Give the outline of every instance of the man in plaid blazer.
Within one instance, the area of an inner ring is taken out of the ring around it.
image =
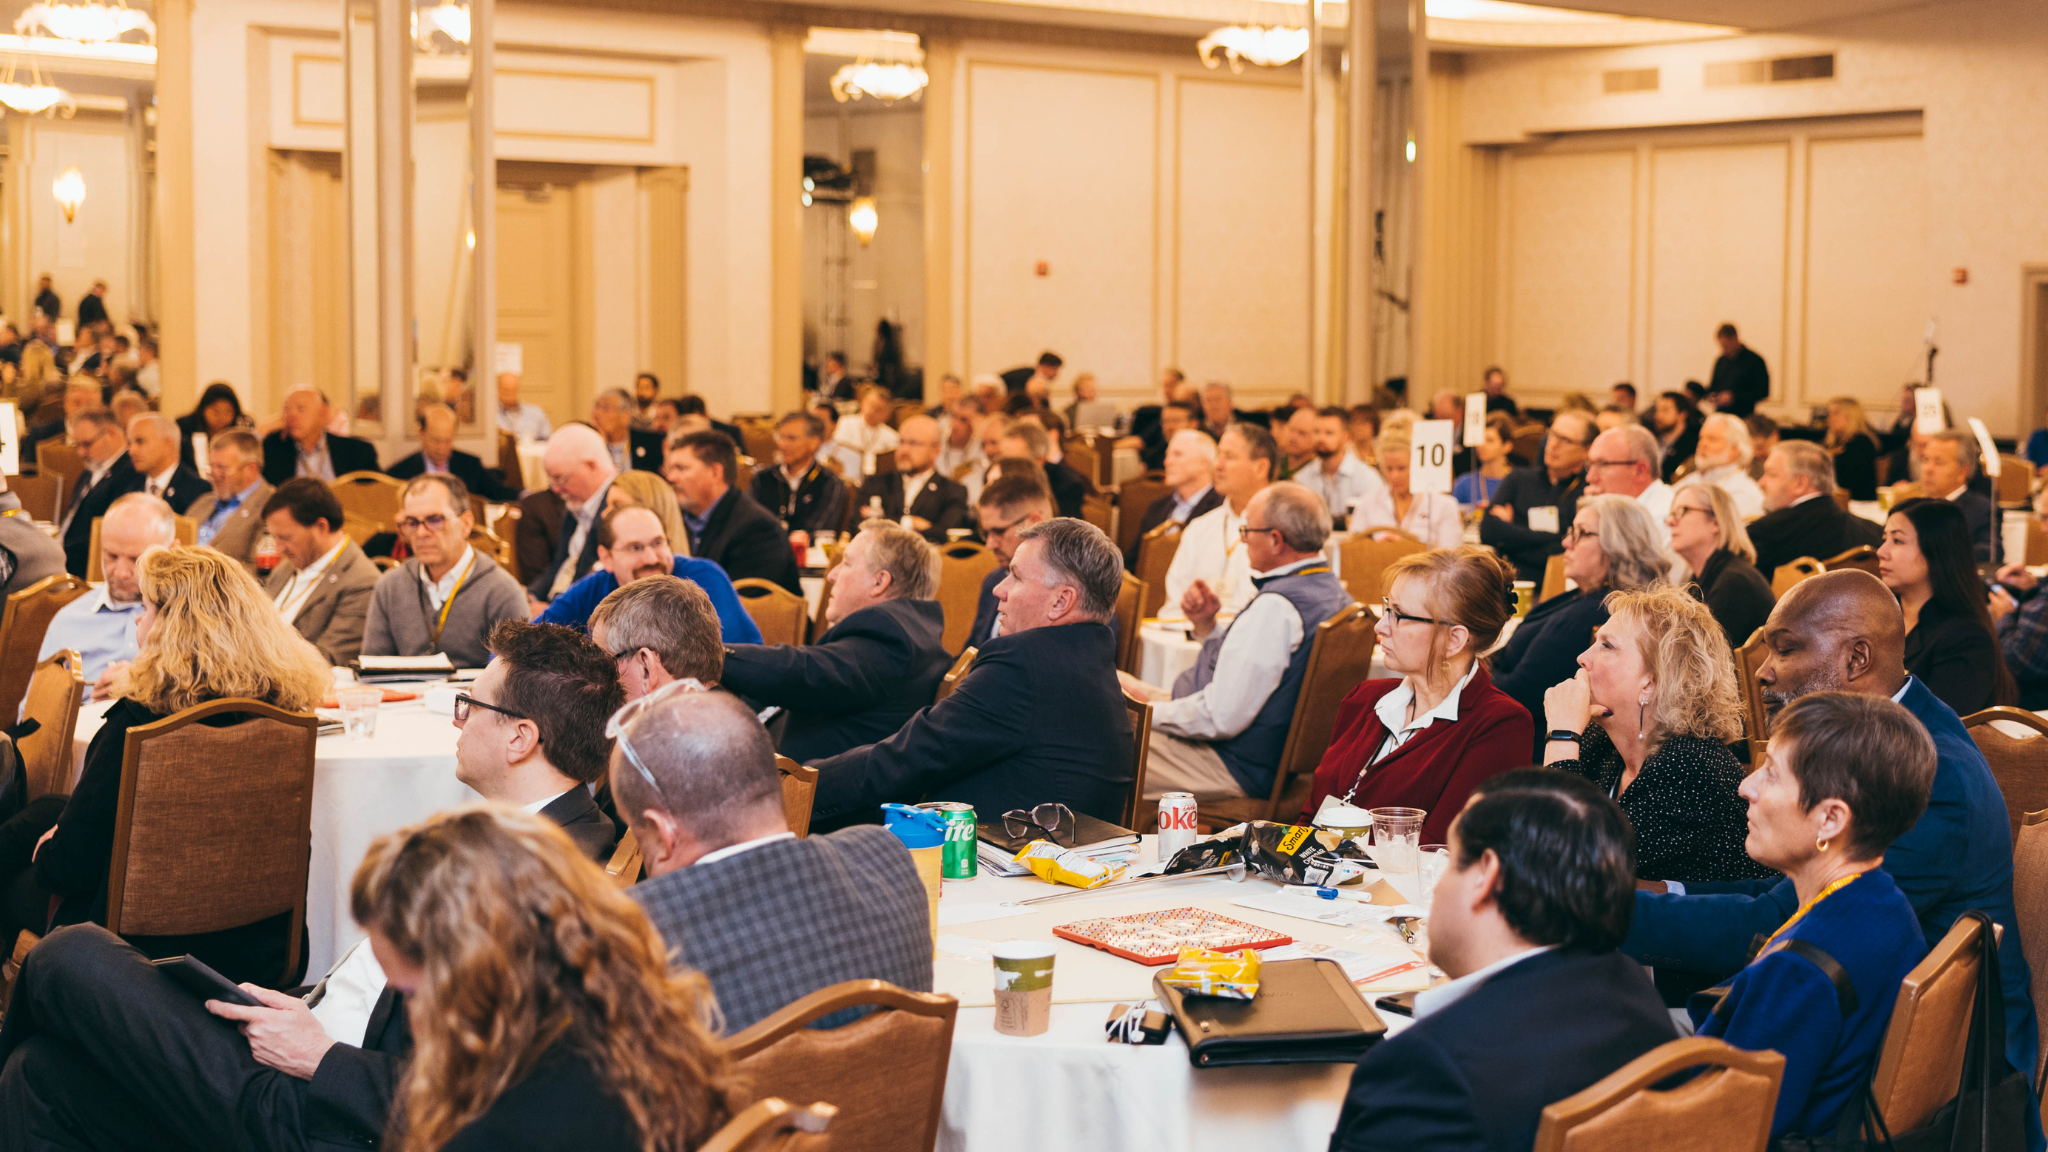
[[[626,718],[612,755],[610,783],[619,811],[638,838],[650,877],[630,890],[670,945],[676,961],[703,972],[712,986],[728,1033],[737,1032],[814,991],[846,980],[874,978],[916,991],[931,990],[932,944],[925,891],[907,849],[885,829],[870,825],[800,840],[788,829],[772,744],[754,713],[729,693],[702,691],[686,680],[657,691]],[[818,1026],[833,1027],[858,1014],[852,1011],[824,1018]]]

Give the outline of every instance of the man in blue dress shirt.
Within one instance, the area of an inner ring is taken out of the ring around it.
[[[715,562],[673,555],[659,516],[637,505],[616,508],[603,514],[597,524],[597,563],[590,573],[553,599],[536,621],[586,630],[590,614],[605,597],[625,584],[652,575],[669,574],[693,582],[705,590],[719,618],[723,643],[761,643],[762,635],[742,605],[727,574]]]
[[[137,491],[115,499],[102,521],[100,539],[102,569],[106,581],[59,610],[52,618],[37,658],[39,663],[65,648],[77,651],[82,659],[81,672],[92,696],[99,694],[134,658],[137,652],[135,625],[142,608],[138,574],[139,558],[150,548],[171,546],[175,540],[175,513],[162,499]]]

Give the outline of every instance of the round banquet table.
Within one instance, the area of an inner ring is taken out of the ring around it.
[[[317,980],[347,948],[363,937],[349,913],[347,892],[355,870],[373,839],[437,812],[481,797],[455,778],[455,746],[458,733],[449,715],[429,712],[419,700],[381,705],[376,736],[359,742],[339,733],[318,738],[316,749],[307,912],[309,978]],[[85,752],[110,703],[100,701],[82,708],[75,735],[73,779],[82,768]],[[408,683],[384,685],[402,691],[422,691],[424,685]]]
[[[1339,927],[1231,904],[1238,897],[1279,893],[1280,885],[1255,878],[1238,885],[1221,878],[1202,878],[1058,901],[1015,916],[977,920],[1002,902],[1049,894],[1056,890],[1034,877],[1002,879],[985,872],[976,879],[944,883],[933,988],[960,999],[937,1147],[948,1152],[1120,1152],[1145,1146],[1203,1152],[1241,1152],[1246,1148],[1319,1148],[1329,1142],[1353,1065],[1308,1064],[1196,1069],[1178,1033],[1157,1047],[1108,1043],[1102,1030],[1111,1004],[1151,998],[1151,978],[1159,971],[1052,935],[1052,927],[1079,920],[1192,905],[1283,932],[1299,942],[1329,944],[1401,964],[1416,957],[1391,926]],[[1019,1038],[995,1033],[991,961],[980,953],[987,943],[1018,939],[1054,942],[1057,950],[1050,1029],[1037,1037]],[[1152,862],[1154,837],[1146,836],[1137,863]],[[1388,1015],[1389,1032],[1398,1032],[1408,1021]]]

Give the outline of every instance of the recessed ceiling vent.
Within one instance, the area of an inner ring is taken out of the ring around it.
[[[1835,56],[1828,54],[1708,63],[1704,69],[1704,85],[1712,88],[1831,79],[1835,74]]]
[[[1660,88],[1660,70],[1654,66],[1650,68],[1613,70],[1602,72],[1603,92],[1610,94],[1653,92]]]

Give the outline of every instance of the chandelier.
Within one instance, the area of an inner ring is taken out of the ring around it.
[[[841,67],[832,78],[829,85],[836,101],[845,102],[871,96],[887,104],[908,98],[917,99],[929,82],[928,74],[919,63],[861,61]]]
[[[0,104],[13,111],[29,115],[35,115],[48,112],[69,117],[76,112],[76,103],[65,89],[46,83],[38,68],[31,61],[29,82],[23,84],[16,79],[16,62],[10,57],[4,70],[0,72]]]
[[[15,33],[22,35],[40,34],[84,45],[97,45],[115,42],[132,32],[143,32],[146,43],[154,44],[155,24],[148,14],[129,8],[120,0],[111,5],[92,0],[73,2],[66,0],[38,0],[26,8],[14,23]]]
[[[1264,67],[1279,67],[1300,58],[1307,50],[1309,43],[1308,29],[1282,26],[1232,25],[1217,29],[1198,42],[1198,51],[1205,66],[1214,69],[1221,63],[1215,55],[1219,50],[1234,73],[1241,73],[1245,62]]]
[[[467,51],[471,36],[471,15],[468,5],[442,0],[440,2],[415,8],[412,14],[412,32],[417,51],[437,55],[458,55]]]

